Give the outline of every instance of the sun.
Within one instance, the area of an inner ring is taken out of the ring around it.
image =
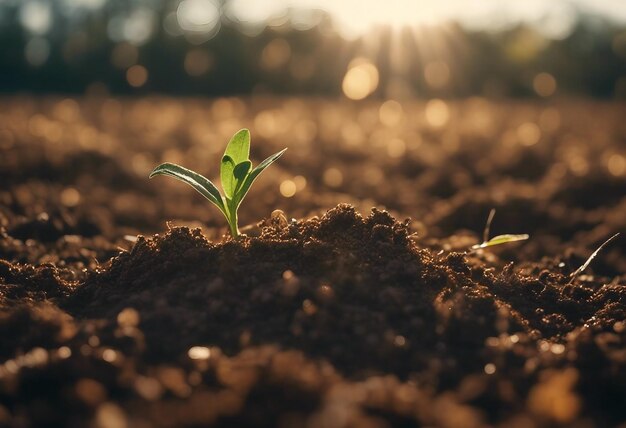
[[[330,0],[321,2],[322,6],[335,20],[337,29],[343,36],[350,39],[363,36],[377,27],[389,27],[395,29],[399,29],[407,27],[413,27],[426,24],[433,24],[445,19],[449,12],[449,8],[443,6],[441,2],[432,1],[426,2],[415,0],[364,1],[354,0]]]

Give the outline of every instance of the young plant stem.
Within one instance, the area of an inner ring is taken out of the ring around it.
[[[239,238],[237,206],[232,200],[226,199],[226,206],[228,213],[228,221],[230,229],[231,234],[234,239],[238,239]]]

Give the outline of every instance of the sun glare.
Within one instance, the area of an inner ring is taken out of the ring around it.
[[[411,27],[422,24],[431,24],[441,21],[445,16],[446,8],[442,7],[440,2],[426,2],[414,0],[367,1],[353,0],[344,0],[340,1],[320,1],[325,9],[337,20],[337,28],[342,35],[347,38],[355,38],[363,35],[379,25],[399,29],[405,27]]]
[[[405,9],[393,8],[386,15],[376,17],[374,12],[369,12],[380,24],[372,27],[365,33],[347,54],[350,62],[346,69],[342,84],[342,90],[347,99],[360,100],[375,94],[400,100],[418,96],[431,96],[444,97],[456,88],[464,85],[464,74],[458,70],[463,68],[467,53],[466,40],[463,33],[458,26],[448,22],[428,23],[427,16],[434,17],[434,9],[425,9],[431,11],[422,15],[422,23],[409,25],[411,18],[400,13]],[[408,10],[416,10],[414,5]]]

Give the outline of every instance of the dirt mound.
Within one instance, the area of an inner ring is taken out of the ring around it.
[[[165,234],[148,240],[141,238],[131,251],[114,258],[106,271],[93,276],[67,301],[65,308],[76,317],[115,319],[120,311],[129,307],[137,310],[141,319],[141,327],[154,358],[169,358],[197,344],[216,344],[228,352],[233,352],[243,345],[272,343],[303,350],[311,355],[327,357],[344,371],[372,370],[406,375],[411,367],[424,366],[433,355],[438,339],[435,330],[439,316],[432,302],[451,280],[452,271],[442,263],[437,263],[430,252],[418,249],[410,240],[407,225],[395,222],[386,212],[375,211],[365,220],[350,206],[339,206],[318,219],[288,223],[281,214],[266,222],[259,237],[211,244],[196,230],[176,227]]]
[[[21,362],[60,387],[71,381],[94,393],[128,394],[121,368],[108,359],[134,361],[144,367],[130,373],[136,395],[168,387],[188,391],[189,399],[157,402],[128,398],[128,408],[166,426],[204,422],[249,423],[259,416],[270,425],[279,421],[303,421],[304,414],[328,417],[324,402],[337,394],[345,397],[341,409],[350,418],[409,423],[447,421],[446,417],[423,409],[431,406],[457,409],[451,421],[465,414],[478,425],[502,411],[520,410],[520,404],[497,389],[504,387],[490,376],[497,372],[513,394],[566,394],[570,401],[565,421],[579,413],[579,397],[573,387],[578,384],[582,393],[599,394],[599,384],[626,392],[607,371],[583,372],[565,366],[605,363],[622,372],[626,369],[624,358],[614,351],[623,341],[626,293],[621,286],[581,281],[568,284],[568,277],[546,271],[531,277],[518,275],[510,264],[500,274],[479,266],[478,259],[458,253],[436,254],[414,244],[408,221],[399,224],[388,213],[374,209],[365,219],[349,205],[339,205],[320,218],[288,222],[281,212],[261,224],[260,236],[212,243],[197,229],[177,227],[148,239],[141,237],[130,251],[120,253],[98,272],[89,275],[83,283],[70,283],[51,265],[29,270],[3,263],[0,278],[5,305],[0,325],[7,335],[21,341],[5,342],[1,353],[7,358],[17,349],[28,351]],[[21,374],[20,389],[9,395],[15,404],[42,386],[33,374]],[[217,392],[188,384],[198,358],[203,365],[199,379],[210,379]],[[36,303],[13,308],[7,303],[28,295]],[[195,408],[207,400],[224,403],[201,411]],[[37,354],[52,363],[52,367],[37,368]],[[72,364],[57,355],[66,352],[76,356]],[[163,368],[175,361],[184,362],[183,368]],[[65,312],[48,303],[52,298]],[[121,411],[115,406],[98,411]],[[117,380],[105,379],[107,370]],[[280,396],[286,400],[276,408]],[[73,407],[70,401],[58,405]]]

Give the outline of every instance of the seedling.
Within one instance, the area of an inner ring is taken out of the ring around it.
[[[529,234],[507,234],[499,235],[490,239],[489,240],[490,230],[491,224],[495,215],[495,208],[491,210],[487,220],[483,235],[483,243],[474,245],[470,248],[473,250],[481,249],[494,246],[512,242],[520,241],[529,239]]]
[[[238,208],[258,175],[281,156],[287,150],[286,148],[270,156],[254,168],[249,160],[250,142],[250,133],[248,129],[242,129],[231,138],[227,146],[221,161],[220,176],[223,196],[215,185],[207,178],[193,171],[172,163],[164,163],[156,167],[151,173],[149,178],[159,175],[166,175],[177,179],[191,186],[217,207],[222,213],[228,222],[231,235],[235,238],[239,237],[238,222]]]
[[[568,284],[571,284],[575,279],[575,278],[583,272],[597,255],[605,246],[619,235],[619,232],[608,238],[608,239],[595,250],[585,262],[584,264],[580,266],[577,270],[570,275],[570,279]]]

